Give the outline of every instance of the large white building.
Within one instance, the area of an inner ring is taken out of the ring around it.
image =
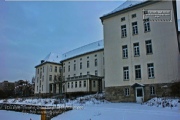
[[[65,90],[64,92],[69,95],[78,95],[90,93],[102,92],[102,90],[104,87],[104,47],[103,40],[102,40],[95,42],[81,47],[68,52],[63,54],[62,61],[61,61],[63,65],[63,77],[65,80],[65,84],[64,86]]]
[[[105,15],[100,18],[102,22],[104,31],[104,43],[105,65],[105,85],[106,99],[113,101],[126,101],[135,102],[133,101],[141,102],[155,96],[161,96],[164,94],[168,94],[169,87],[172,82],[180,80],[180,32],[178,32],[177,18],[176,3],[175,1],[151,1],[146,0],[142,1],[127,1],[125,2],[113,11]],[[166,10],[170,11],[170,17],[164,18],[163,17],[157,18],[153,16],[144,16],[144,12],[146,14],[152,10]],[[166,21],[170,19],[172,21]]]
[[[43,59],[39,65],[35,66],[36,70],[35,90],[35,94],[38,95],[46,96],[51,95],[58,95],[65,94],[68,96],[75,96],[79,95],[86,94],[101,92],[104,88],[104,47],[103,40],[98,41],[78,48],[71,51],[67,52],[62,55],[54,54],[56,53],[50,53],[44,60]]]
[[[105,90],[107,100],[116,101],[142,102],[156,96],[168,95],[169,93],[171,83],[180,80],[180,25],[177,19],[176,8],[176,1],[153,1],[143,0],[141,1],[127,1],[111,12],[105,15],[100,18],[103,24],[104,40],[99,41],[86,45],[65,53],[63,55],[49,54],[40,64],[36,66],[35,94],[65,94],[69,96],[75,96],[92,93],[100,92]],[[155,10],[165,10],[169,11],[169,17],[158,17],[148,16],[148,11],[153,11]]]
[[[39,65],[35,66],[36,70],[35,77],[35,95],[41,96],[43,97],[47,97],[51,95],[58,94],[62,93],[62,66],[60,62],[62,56],[58,54],[54,53],[50,53],[48,56],[43,59]]]

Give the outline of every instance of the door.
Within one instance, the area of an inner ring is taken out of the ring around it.
[[[144,100],[144,92],[143,87],[136,87],[136,102],[138,103],[142,103]]]

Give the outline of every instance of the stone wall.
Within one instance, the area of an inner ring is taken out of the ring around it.
[[[105,96],[106,100],[113,102],[136,102],[136,97],[135,88],[134,88],[130,86],[117,86],[115,87],[106,87],[105,90]],[[161,97],[170,96],[170,88],[171,84],[169,83],[165,84],[165,83],[161,84],[148,84],[144,85],[144,101],[146,101],[154,97]],[[150,94],[150,87],[153,86],[154,86],[155,90],[155,94],[153,95]],[[125,88],[129,88],[130,89],[129,94],[129,96],[126,96],[125,93]]]

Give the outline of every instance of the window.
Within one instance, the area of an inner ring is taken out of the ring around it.
[[[152,48],[152,44],[151,40],[147,40],[146,42],[145,40],[146,48],[146,53],[148,54],[152,54],[153,53]]]
[[[40,88],[41,86],[41,79],[40,81]]]
[[[75,83],[75,88],[77,88],[77,80]]]
[[[52,66],[50,66],[50,72],[52,72]]]
[[[155,88],[156,87],[152,86],[150,88],[150,93],[151,95],[155,95]]]
[[[55,74],[54,76],[54,80],[56,81],[57,80],[57,76]]]
[[[81,87],[81,81],[79,81],[79,87]]]
[[[149,18],[145,19],[144,20],[144,30],[145,32],[149,32],[150,30],[150,23]]]
[[[52,84],[50,84],[50,91],[52,91]]]
[[[38,75],[39,73],[39,68],[38,70]]]
[[[86,81],[84,81],[84,87],[86,87]]]
[[[49,75],[49,81],[52,81],[52,75]]]
[[[38,85],[37,87],[37,92],[38,90]]]
[[[43,90],[43,84],[42,86],[42,92]]]
[[[74,74],[74,78],[76,75],[77,74]]]
[[[124,75],[123,73],[124,79],[125,80],[129,80],[129,68],[127,67],[123,67],[123,71]]]
[[[42,76],[42,71],[40,71],[40,80]]]
[[[139,65],[135,65],[135,78],[137,79],[141,79],[141,66]]]
[[[80,76],[82,76],[82,73],[80,73]]]
[[[97,54],[93,55],[96,57],[97,57]]]
[[[76,62],[76,60],[73,61]]]
[[[65,66],[63,69],[65,73]]]
[[[73,88],[73,82],[71,82],[71,88]]]
[[[70,84],[68,81],[68,88],[70,87],[69,83]]]
[[[87,68],[89,68],[89,61],[87,61]]]
[[[68,75],[68,78],[70,78],[70,75]]]
[[[93,87],[96,87],[96,81],[93,81]]]
[[[154,78],[154,67],[153,63],[149,63],[148,65],[147,63],[148,71],[148,78]]]
[[[87,56],[87,59],[89,59],[89,56]]]
[[[89,75],[89,71],[87,71],[87,75]]]
[[[129,89],[129,88],[125,88],[125,96],[129,96],[129,92],[130,94]]]
[[[135,18],[136,16],[136,14],[132,14],[132,18]]]
[[[70,72],[70,64],[68,67],[68,72]]]
[[[57,72],[57,66],[55,66],[55,72]]]
[[[80,62],[82,59],[83,58],[80,58]]]
[[[44,65],[43,67],[43,74],[44,72]]]
[[[37,78],[37,84],[38,82],[38,76]]]
[[[137,22],[133,22],[132,25],[132,31],[133,35],[138,34],[138,29]]]
[[[82,69],[82,62],[80,62],[80,69]]]
[[[95,59],[95,66],[97,66],[97,59]]]
[[[134,56],[140,56],[139,43],[134,43]]]
[[[99,71],[95,70],[95,76],[98,76],[98,72]]]
[[[59,67],[59,73],[61,73],[61,67]]]
[[[42,76],[42,81],[44,81],[44,76]]]
[[[121,37],[126,37],[127,35],[126,29],[126,25],[122,25],[121,28]]]
[[[125,21],[125,17],[122,17],[121,19],[121,23],[123,21]]]
[[[76,64],[74,64],[74,72],[76,69]]]
[[[122,55],[123,53],[123,58],[128,58],[128,50],[127,45],[123,45],[125,46],[122,46],[122,53],[123,51]]]

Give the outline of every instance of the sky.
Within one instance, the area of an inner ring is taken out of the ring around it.
[[[83,1],[75,1],[71,2],[57,1],[49,2],[51,1],[43,1],[39,2],[35,1],[29,2],[24,2],[22,1],[16,2],[0,0],[0,82],[5,80],[12,81],[23,80],[27,80],[31,81],[32,77],[35,76],[35,66],[39,64],[41,60],[45,58],[50,52],[62,54],[78,47],[103,39],[103,27],[101,21],[99,17],[113,10],[123,3],[123,1],[103,1],[99,2],[95,1],[91,2]],[[180,6],[180,2],[179,1],[177,5]],[[179,7],[177,11],[180,10]],[[180,13],[178,12],[178,17],[179,15]]]

